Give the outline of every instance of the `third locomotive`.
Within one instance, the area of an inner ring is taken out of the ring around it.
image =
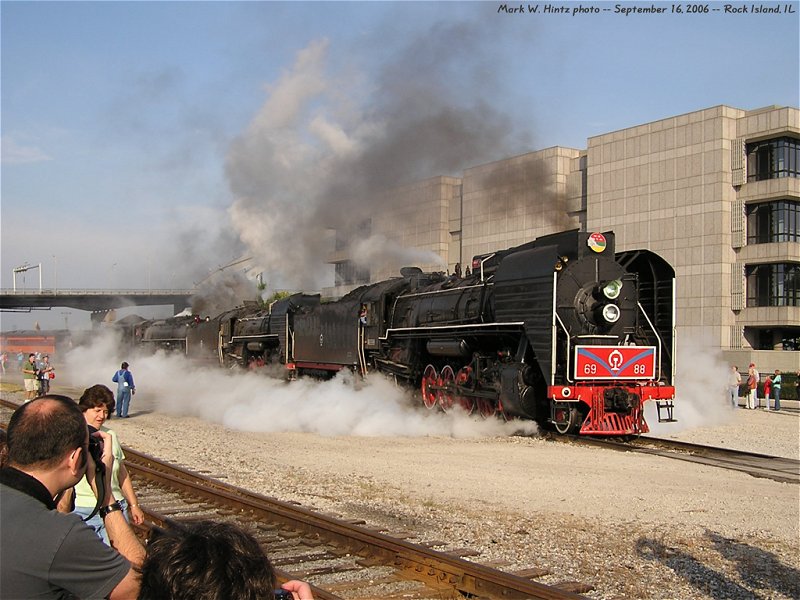
[[[326,375],[348,368],[363,373],[377,370],[418,389],[426,407],[530,419],[561,432],[594,435],[635,435],[649,431],[642,411],[646,401],[656,401],[660,420],[671,420],[674,395],[674,269],[659,256],[645,249],[614,253],[614,233],[588,233],[575,230],[542,237],[520,246],[473,258],[470,273],[463,277],[403,268],[400,277],[360,287],[335,302],[322,302],[319,295],[295,294],[266,306],[244,306],[203,321],[189,317],[134,324],[128,333],[134,345],[177,349],[191,357],[211,359],[225,365],[278,364],[290,374]]]

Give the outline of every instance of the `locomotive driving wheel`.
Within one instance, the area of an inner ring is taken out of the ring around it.
[[[576,407],[569,407],[557,406],[555,409],[553,423],[557,432],[563,435],[576,432],[580,422],[580,413]]]
[[[438,375],[436,369],[433,365],[430,364],[425,367],[421,383],[421,391],[423,403],[428,409],[432,409],[435,407],[437,399]]]
[[[494,416],[497,412],[497,408],[495,404],[490,400],[485,398],[476,398],[475,402],[477,410],[481,417],[485,419],[488,419]]]
[[[457,388],[472,387],[472,368],[469,366],[465,366],[460,369],[456,375],[455,381]],[[468,415],[472,413],[475,406],[471,397],[465,395],[457,390],[455,400],[463,409]]]
[[[455,381],[455,373],[450,365],[446,365],[442,370],[439,382],[440,386],[441,386],[437,393],[438,401],[439,405],[444,412],[451,410],[454,404],[454,400],[453,385]]]

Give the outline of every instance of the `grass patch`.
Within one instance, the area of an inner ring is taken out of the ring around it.
[[[0,379],[0,392],[23,392],[25,388],[18,383],[12,382],[8,382]]]

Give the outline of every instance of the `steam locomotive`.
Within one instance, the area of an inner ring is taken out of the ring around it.
[[[175,349],[192,357],[230,366],[278,365],[293,377],[303,374],[325,376],[347,368],[363,374],[377,370],[418,389],[423,404],[430,409],[474,411],[483,416],[531,419],[558,432],[600,436],[626,436],[649,432],[643,409],[645,401],[655,401],[660,421],[673,421],[674,376],[674,269],[657,254],[643,249],[614,253],[614,234],[573,230],[542,237],[517,247],[474,257],[466,277],[425,272],[415,267],[402,268],[400,277],[360,287],[335,302],[321,302],[321,296],[297,293],[267,306],[246,305],[206,320],[188,317],[136,324],[128,335],[135,346]]]

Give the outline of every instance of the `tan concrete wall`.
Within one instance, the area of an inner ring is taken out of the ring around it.
[[[541,235],[580,227],[583,202],[580,170],[580,150],[555,147],[467,169],[463,176],[462,237],[465,263],[475,255],[503,249],[529,241]]]
[[[453,177],[436,177],[385,192],[375,203],[382,209],[373,214],[367,214],[372,220],[372,235],[382,235],[404,248],[430,251],[440,256],[445,265],[449,263],[450,243],[450,208],[453,196],[460,191],[461,180]],[[395,261],[370,264],[372,282],[399,275],[399,268],[409,264]],[[426,270],[444,270],[444,265],[434,262],[414,262],[414,265]]]

